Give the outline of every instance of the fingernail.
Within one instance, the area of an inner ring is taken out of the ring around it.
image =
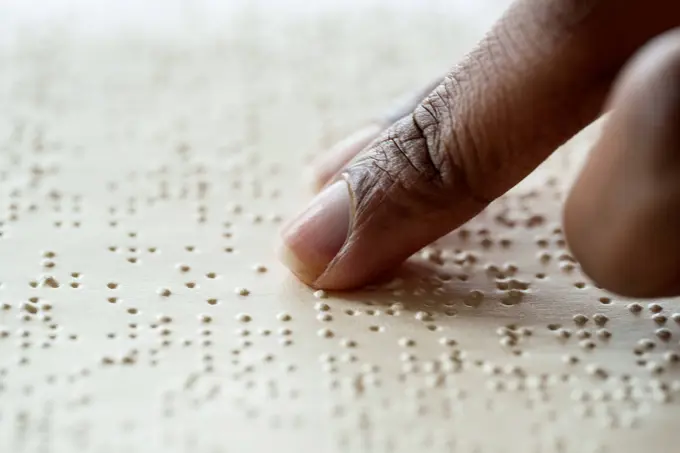
[[[279,256],[282,262],[295,274],[306,283],[311,284],[322,274],[328,265],[338,253],[346,241],[349,232],[351,217],[351,199],[348,185],[345,180],[340,180],[327,187],[315,197],[305,211],[285,226],[281,233],[282,243],[279,249]]]

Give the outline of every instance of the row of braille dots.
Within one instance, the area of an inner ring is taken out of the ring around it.
[[[432,263],[442,266],[449,262],[463,267],[469,272],[474,272],[479,259],[479,255],[472,251],[462,251],[458,250],[452,251],[433,248],[426,248],[421,252],[420,256],[424,259]],[[504,280],[509,279],[517,274],[519,270],[518,264],[510,263],[505,263],[502,268],[492,263],[488,263],[484,266],[484,270],[487,275],[498,280],[497,286],[499,290],[507,290],[511,291],[512,296],[517,297],[517,290],[524,290],[528,289],[529,282],[523,282],[517,279],[507,282]],[[576,261],[568,252],[562,252],[558,258],[562,270],[566,272],[571,272],[576,266]],[[456,276],[458,280],[467,281],[469,276],[464,274]],[[577,282],[573,285],[581,289],[586,287],[585,282]],[[542,279],[547,278],[545,273],[538,273],[535,278]],[[544,255],[540,260],[545,261]],[[446,280],[444,273],[444,280]]]
[[[30,203],[24,209],[19,202],[11,202],[7,207],[6,212],[8,213],[7,217],[7,221],[11,222],[15,222],[19,220],[19,215],[22,209],[29,213],[33,213],[38,211],[41,207],[36,203]],[[47,198],[51,201],[51,206],[44,207],[55,213],[61,213],[65,210],[62,204],[62,195],[59,191],[52,190],[47,194]],[[70,211],[75,214],[80,214],[82,209],[81,204],[82,197],[79,195],[72,196],[72,206],[70,207]],[[16,189],[10,192],[10,197],[19,198],[21,193],[18,189]],[[61,227],[65,222],[60,221],[54,222],[54,226]],[[74,227],[80,227],[80,221],[73,222]]]
[[[87,368],[83,368],[79,370],[62,376],[54,374],[47,374],[44,378],[44,382],[49,385],[54,385],[59,383],[74,384],[82,380],[91,376],[91,370]],[[0,395],[9,389],[3,384],[3,377],[8,376],[10,371],[6,368],[0,368]],[[25,384],[20,391],[25,396],[29,396],[33,394],[35,390],[36,384]],[[90,400],[82,396],[78,398],[78,402],[82,405],[88,404]],[[25,365],[29,363],[28,359],[22,357],[19,361],[19,365]],[[11,391],[13,395],[16,395],[14,388]]]
[[[502,235],[496,238],[490,230],[486,227],[481,227],[474,232],[480,238],[478,243],[484,249],[489,249],[496,244],[503,248],[508,248],[513,244],[511,239]],[[508,217],[508,211],[504,211],[494,216],[494,222],[502,226],[512,228],[516,226],[519,222]],[[545,217],[541,215],[533,215],[521,221],[521,225],[527,228],[535,228],[545,224]],[[472,240],[472,233],[469,227],[462,227],[457,230],[458,237],[465,242]],[[565,241],[560,238],[556,240],[557,247],[565,247]],[[558,227],[552,232],[557,235],[561,235],[561,231]]]
[[[597,344],[591,340],[591,332],[582,328],[574,332],[557,324],[551,324],[547,327],[560,339],[565,340],[574,335],[580,340],[579,345],[586,350],[593,350]],[[599,327],[595,333],[600,340],[605,342],[612,337],[612,332],[604,327],[609,318],[603,314],[595,314],[592,318],[595,324]],[[650,339],[644,338],[639,340],[633,351],[636,355],[640,356],[655,348],[655,342]],[[658,374],[664,371],[665,367],[658,363],[640,359],[637,363],[641,366],[646,366],[651,373]],[[660,313],[662,307],[656,303],[651,303],[648,309],[655,314],[651,318],[658,324],[663,324],[667,321]],[[674,364],[680,361],[680,354],[674,351],[667,351],[664,355],[665,363]],[[655,330],[655,334],[662,341],[666,342],[670,340],[671,334],[667,328],[662,327]],[[589,318],[582,314],[573,315],[574,324],[581,327],[587,324]],[[634,313],[642,312],[642,306],[638,303],[631,303],[628,308]],[[577,363],[578,359],[574,356],[570,355],[565,356],[565,362],[570,364]],[[590,364],[587,370],[601,370],[597,374],[604,374],[602,368],[595,364]],[[675,314],[674,320],[680,324],[680,314]]]
[[[575,331],[556,323],[547,324],[548,329],[553,332],[556,338],[562,341],[566,341],[573,337],[579,339],[579,346],[583,349],[588,351],[597,347],[597,343],[592,340],[593,336],[603,342],[608,341],[612,336],[612,332],[605,327],[609,320],[608,316],[602,313],[598,313],[592,316],[592,319],[597,328],[594,334],[585,327],[589,320],[588,316],[581,314],[575,314],[573,317],[574,324],[579,328]],[[574,360],[564,360],[571,363]]]
[[[242,287],[234,287],[234,293],[244,297],[249,296],[251,292],[248,288]],[[256,264],[252,266],[253,271],[259,274],[267,273],[268,269],[264,264]],[[162,287],[157,290],[158,294],[163,297],[168,297],[172,296],[173,292],[170,288]],[[186,264],[177,264],[176,267],[182,274],[187,273],[191,271],[191,267]],[[192,289],[197,288],[199,284],[194,281],[189,281],[184,284],[185,287]],[[209,272],[205,274],[205,278],[212,280],[217,278],[218,274],[214,272]],[[207,303],[211,305],[215,305],[219,302],[217,298],[207,298]]]
[[[559,266],[562,271],[568,273],[574,270],[577,265],[575,260],[568,252],[561,252],[558,257]],[[483,248],[490,248],[494,242],[491,233],[488,228],[482,227],[476,231],[481,238],[481,244]],[[557,236],[553,243],[560,249],[566,248],[566,242],[563,238],[562,228],[556,225],[552,230],[553,236]],[[547,250],[544,250],[537,253],[537,258],[543,265],[548,263],[553,259],[553,254]],[[535,243],[540,249],[547,249],[550,244],[550,239],[542,235],[535,236]],[[469,228],[462,228],[458,231],[458,235],[466,241],[471,235]],[[532,227],[543,223],[542,216],[530,218],[530,223]],[[502,247],[506,248],[511,245],[511,240],[507,238],[502,238],[497,241]],[[436,263],[443,264],[439,256],[429,256],[430,260]],[[460,261],[452,260],[458,264],[464,264]],[[545,278],[545,274],[541,274],[538,278]]]
[[[497,289],[504,293],[500,303],[510,306],[518,304],[531,285],[530,283],[513,277],[518,272],[518,267],[512,263],[506,263],[502,270],[494,264],[487,264],[484,269],[487,275],[495,280]],[[425,286],[434,288],[430,291],[436,295],[444,295],[447,291],[441,285],[451,281],[452,277],[449,273],[440,273],[434,278],[427,278],[421,279]],[[406,291],[404,287],[406,282],[400,278],[396,278],[380,286],[373,286],[369,289],[384,289],[392,291],[392,295],[396,297],[404,295]],[[475,308],[481,304],[485,296],[482,291],[475,289],[468,292],[463,298],[464,306]],[[458,252],[453,259],[456,264],[477,262],[477,255],[471,252]],[[444,251],[437,249],[427,248],[420,255],[431,261],[435,255],[435,262],[439,261]],[[412,290],[413,295],[420,296],[428,292],[422,287],[417,287]],[[468,281],[468,276],[464,274],[456,277],[461,281]]]
[[[58,338],[63,338],[72,341],[78,340],[78,335],[72,333],[68,335],[55,320],[52,315],[53,306],[47,302],[41,302],[39,297],[33,296],[20,305],[17,317],[24,323],[32,322],[35,320],[41,320],[46,326],[47,332],[44,338],[39,344],[42,349],[49,349]],[[26,328],[19,329],[13,335],[9,328],[0,326],[0,340],[15,337],[17,338],[17,346],[23,350],[27,350],[33,347],[37,343],[33,339],[36,335],[30,329]],[[2,303],[0,307],[3,311],[10,312],[14,307],[8,303]],[[29,358],[25,355],[19,358],[19,365],[25,365],[29,363]]]
[[[585,402],[606,403],[610,401],[625,401],[638,402],[655,401],[665,403],[670,401],[672,394],[680,393],[680,380],[675,380],[670,384],[657,380],[642,380],[633,378],[629,375],[612,376],[602,367],[596,364],[591,363],[585,366],[586,373],[599,379],[608,379],[616,385],[611,389],[603,389],[598,387],[591,389],[577,388],[572,391],[571,397],[574,401]],[[487,382],[487,388],[494,391],[511,390],[518,391],[532,389],[545,389],[559,382],[569,382],[577,384],[581,381],[572,373],[530,375],[522,368],[513,364],[508,364],[501,366],[488,361],[477,360],[473,363],[478,366],[489,376],[506,375],[503,379],[492,379]],[[568,355],[564,357],[566,363],[571,364],[579,363],[574,356]],[[436,371],[436,368],[423,371]],[[508,379],[508,377],[514,377],[519,379]]]
[[[147,327],[152,331],[156,332],[159,338],[158,345],[160,347],[148,349],[149,357],[148,365],[155,366],[159,363],[159,356],[160,348],[169,348],[172,344],[173,330],[171,326],[173,321],[171,316],[163,314],[157,314],[155,322],[149,323]],[[209,327],[214,321],[213,315],[203,313],[196,316],[200,326],[197,332],[197,341],[190,338],[180,338],[175,342],[183,347],[190,347],[196,344],[203,348],[209,348],[214,345],[211,339],[214,331]],[[139,350],[135,348],[116,358],[107,354],[101,358],[101,363],[108,366],[116,364],[127,365],[132,365],[137,363],[140,359]],[[126,337],[133,340],[138,338],[138,333],[141,326],[136,322],[132,322],[128,324],[128,332]],[[202,357],[206,372],[211,372],[214,370],[213,357],[210,353],[205,352]],[[123,336],[116,332],[109,332],[106,337],[113,340]]]
[[[648,354],[655,350],[657,342],[650,338],[640,338],[632,351],[638,358],[636,362],[638,366],[645,367],[651,374],[660,374],[666,371],[667,367],[680,361],[680,352],[669,350],[664,352],[663,357],[664,364],[657,361],[647,359]],[[669,319],[677,325],[680,325],[680,313],[674,313],[669,316],[663,313],[664,308],[661,304],[653,302],[648,304],[647,308],[649,313],[651,313],[650,319],[655,327],[654,334],[657,340],[668,344],[672,339],[673,335],[671,331],[667,326]],[[635,315],[641,315],[644,311],[644,307],[639,302],[633,302],[627,305],[629,311]]]

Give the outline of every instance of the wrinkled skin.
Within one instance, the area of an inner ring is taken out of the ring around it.
[[[309,221],[293,223],[283,233],[283,246],[293,258],[285,261],[306,284],[325,289],[351,289],[367,283],[401,264],[408,256],[459,226],[522,179],[564,142],[607,110],[612,113],[564,208],[564,225],[568,243],[585,271],[598,285],[625,296],[654,297],[680,294],[680,174],[680,29],[680,2],[656,0],[519,0],[501,18],[483,40],[437,84],[387,116],[389,121],[377,121],[335,147],[315,165],[317,188],[342,179],[349,187],[349,230],[336,247],[329,247],[321,254],[310,248],[323,244],[324,231]]]

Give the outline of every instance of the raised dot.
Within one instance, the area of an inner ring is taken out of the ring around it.
[[[601,339],[602,340],[608,340],[610,337],[611,339],[612,334],[609,330],[605,329],[598,329],[596,333],[597,337]]]
[[[580,339],[587,339],[591,337],[591,332],[585,329],[578,329],[576,332],[576,337]]]
[[[457,341],[455,339],[447,337],[443,337],[439,339],[439,343],[444,346],[455,346],[457,345]]]
[[[648,305],[648,309],[653,313],[658,313],[662,311],[663,311],[663,308],[660,304],[656,303],[651,303]]]
[[[317,319],[320,321],[325,322],[329,322],[333,319],[331,313],[321,312],[317,315]]]
[[[572,319],[573,319],[574,323],[581,326],[586,324],[588,320],[587,316],[586,316],[582,314],[577,314],[575,315],[574,315]]]
[[[323,290],[318,290],[313,293],[313,294],[316,298],[321,299],[327,298],[328,297],[326,292]]]
[[[252,320],[251,316],[245,313],[240,313],[236,315],[236,320],[239,322],[247,323],[251,321]]]
[[[205,314],[201,314],[200,316],[199,314],[199,320],[203,323],[211,323],[213,319],[212,318],[210,315]]]
[[[562,356],[562,359],[564,363],[572,365],[578,363],[579,361],[578,357],[575,356],[570,354],[569,354]]]
[[[418,311],[414,316],[416,320],[420,321],[424,321],[424,322],[432,320],[432,316],[430,313],[423,311]]]
[[[605,325],[608,321],[609,319],[606,315],[598,313],[593,316],[593,320],[595,324],[601,327]]]
[[[675,351],[668,351],[664,353],[664,359],[669,363],[675,363],[680,362],[680,353],[679,353]]]
[[[588,364],[585,368],[586,373],[594,377],[601,378],[599,379],[604,379],[608,377],[608,374],[606,370],[600,366],[596,364]]]
[[[554,332],[557,337],[563,339],[567,339],[571,337],[571,331],[568,329],[564,328],[560,328],[555,331]]]
[[[671,331],[669,329],[665,328],[660,328],[656,329],[655,334],[657,337],[663,341],[668,341],[671,339],[672,335]]]
[[[328,311],[330,310],[330,306],[327,304],[322,302],[318,302],[314,305],[314,309],[317,311]]]
[[[589,350],[595,349],[596,345],[592,340],[583,340],[579,342],[579,346],[584,349]]]
[[[415,340],[408,338],[402,337],[404,338],[400,338],[398,341],[399,346],[404,347],[414,347],[416,343],[415,344]]]
[[[644,350],[653,350],[656,345],[654,341],[650,339],[645,338],[641,338],[643,339],[638,340],[637,345],[640,347]]]
[[[642,305],[636,302],[634,302],[629,304],[628,303],[627,307],[630,312],[636,314],[641,312],[643,308]]]
[[[38,313],[39,309],[36,306],[29,303],[24,303],[22,306],[23,309],[28,312],[32,314],[34,314]]]
[[[280,321],[286,322],[291,320],[292,318],[290,314],[283,312],[276,315],[277,319]]]
[[[349,348],[355,348],[357,345],[356,341],[347,338],[343,338],[342,340],[341,338],[340,344],[342,347]]]
[[[667,321],[667,317],[664,315],[660,313],[655,313],[657,314],[652,315],[652,319],[656,324],[660,325],[664,325]]]
[[[334,336],[334,334],[332,330],[326,328],[322,328],[317,331],[318,336],[325,338],[330,338]]]
[[[247,296],[251,293],[250,292],[248,289],[240,287],[238,287],[234,289],[235,293],[241,296]]]

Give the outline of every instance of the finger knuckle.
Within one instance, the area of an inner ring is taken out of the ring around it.
[[[405,215],[421,213],[424,208],[430,211],[448,209],[451,205],[453,197],[465,196],[475,199],[468,183],[465,161],[457,158],[460,150],[454,133],[450,110],[444,93],[440,93],[438,88],[408,115],[393,125],[347,171],[360,205],[366,200],[390,201],[391,205],[400,206]],[[486,200],[480,202],[487,204]]]

